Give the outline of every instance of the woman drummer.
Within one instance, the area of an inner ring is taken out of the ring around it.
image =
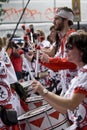
[[[66,46],[66,50],[68,57],[68,61],[70,61],[74,63],[78,66],[78,74],[75,78],[71,80],[69,88],[65,94],[64,97],[60,96],[57,95],[51,92],[50,92],[46,89],[37,81],[33,81],[32,86],[35,92],[37,92],[51,105],[57,110],[61,113],[66,114],[68,114],[69,119],[72,123],[71,127],[68,129],[81,130],[87,130],[87,97],[87,33],[82,31],[77,31],[70,35],[68,39],[67,40]]]

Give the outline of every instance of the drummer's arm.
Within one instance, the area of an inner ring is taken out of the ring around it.
[[[74,62],[70,62],[66,59],[68,58],[53,57],[55,58],[50,57],[46,54],[42,54],[42,58],[41,56],[42,59],[40,61],[41,64],[46,67],[56,72],[60,70],[70,69],[71,70],[75,70],[77,68],[76,64],[72,63]]]
[[[77,92],[79,93],[73,93],[71,97],[68,99],[64,98],[66,97],[59,96],[51,92],[49,92],[43,96],[46,101],[60,112],[63,113],[63,114],[67,112],[67,110],[69,110],[74,111],[79,104],[84,100],[85,96],[85,94],[83,93]],[[86,94],[87,96],[87,91]]]
[[[47,97],[49,96],[47,93],[47,95],[43,97],[51,106],[59,112],[63,114],[66,114],[67,112],[67,111],[64,107],[60,107],[55,101],[56,100],[52,101],[54,100]],[[53,93],[51,92],[49,92],[50,95],[53,95]],[[59,95],[54,95],[57,96]],[[53,97],[54,96],[52,96],[52,97]],[[56,97],[55,96],[55,98],[56,98]]]
[[[63,97],[57,95],[45,89],[44,88],[43,86],[39,81],[35,80],[32,82],[32,87],[34,91],[35,92],[39,93],[50,105],[58,111],[63,114],[67,113],[67,110],[65,106],[64,108],[64,103],[63,105],[64,101],[62,101],[62,106],[61,104],[61,100]]]

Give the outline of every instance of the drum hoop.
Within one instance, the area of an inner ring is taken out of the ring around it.
[[[39,114],[43,114],[44,112],[46,112],[52,109],[52,106],[50,106],[49,104],[46,104],[46,105],[36,108],[30,111],[25,113],[26,113],[19,116],[18,119],[19,121],[25,120],[32,117],[35,117],[38,116]],[[43,108],[43,110],[37,113],[37,114],[35,113],[34,114],[31,114],[27,117],[26,116],[28,113],[32,113],[34,111],[38,110],[38,109]],[[21,116],[25,115],[24,117],[24,119],[20,119]],[[48,106],[49,106],[49,107]],[[46,109],[45,108],[46,108]],[[25,114],[26,114],[26,115]],[[20,120],[19,119],[20,119]]]
[[[25,102],[28,103],[39,101],[45,100],[40,96],[33,96],[28,98],[27,98]],[[30,101],[27,101],[28,100]]]

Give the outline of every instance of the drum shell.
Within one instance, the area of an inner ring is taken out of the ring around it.
[[[48,103],[40,96],[32,96],[34,97],[30,97],[26,99],[27,105],[28,103],[29,110],[32,110],[39,107],[44,105]]]
[[[42,111],[38,113],[36,112],[37,113],[31,116],[28,116],[26,119],[29,124],[29,126],[30,130],[61,130],[67,128],[69,125],[69,123],[67,119],[66,115],[63,115],[54,109],[48,104],[49,105],[43,105],[46,106],[45,110]],[[39,110],[43,107],[39,107],[38,110]],[[35,110],[34,108],[34,114],[35,112],[36,108]],[[32,113],[32,111],[29,112]]]

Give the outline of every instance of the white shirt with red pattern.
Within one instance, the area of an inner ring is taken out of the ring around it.
[[[86,65],[78,71],[78,75],[73,79],[72,78],[71,83],[69,87],[69,88],[64,96],[67,98],[71,98],[69,97],[73,94],[71,93],[81,93],[85,95],[85,97],[81,104],[79,104],[79,106],[73,111],[68,110],[68,114],[69,118],[72,122],[76,121],[74,120],[78,118],[79,115],[81,119],[79,122],[80,127],[82,128],[82,127],[87,125],[87,65]]]
[[[71,70],[67,69],[65,70],[60,70],[58,73],[62,76],[60,77],[61,79],[61,83],[62,91],[61,95],[64,95],[66,92],[68,88],[69,84],[72,78],[73,79],[77,73],[77,70]],[[75,32],[75,30],[71,29],[69,29],[66,33],[61,39],[60,41],[61,45],[60,46],[59,51],[56,56],[63,58],[67,57],[67,55],[65,45],[67,41],[67,39],[71,33]]]

